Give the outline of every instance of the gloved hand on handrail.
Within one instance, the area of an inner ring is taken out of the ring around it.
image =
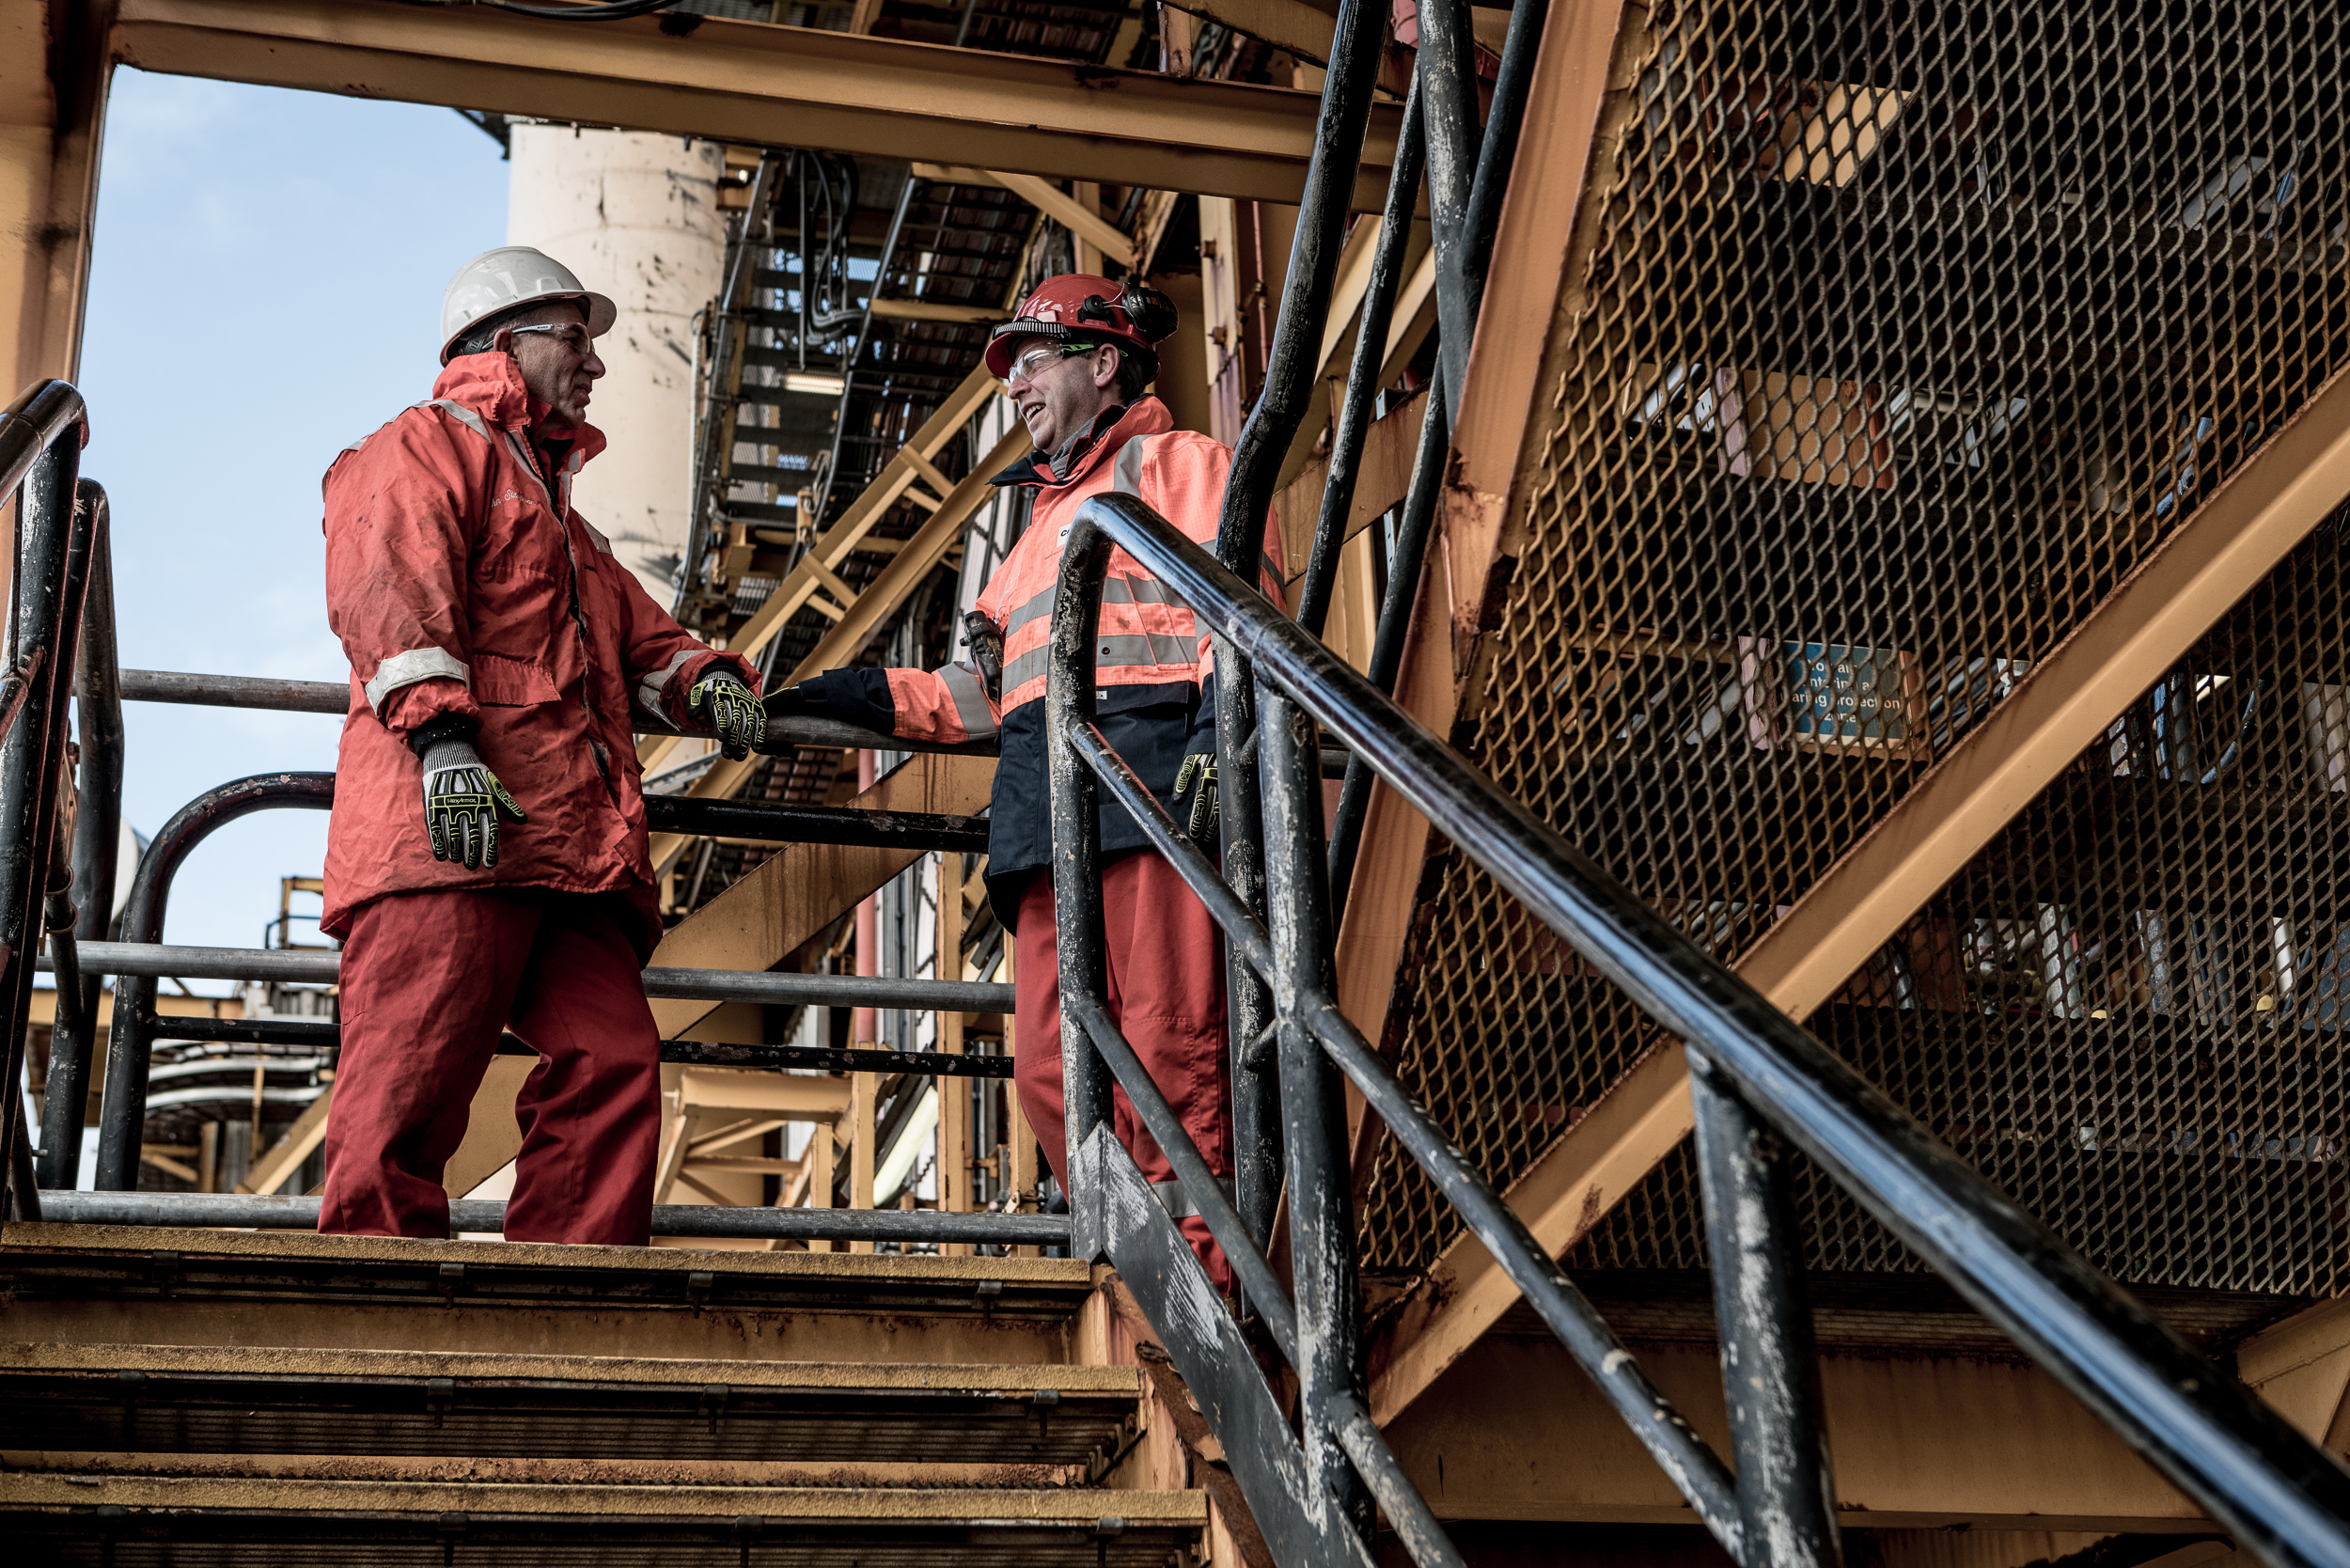
[[[752,748],[765,741],[767,712],[750,687],[731,671],[718,667],[690,688],[687,699],[688,713],[708,725],[717,733],[723,756],[738,761],[748,757]]]

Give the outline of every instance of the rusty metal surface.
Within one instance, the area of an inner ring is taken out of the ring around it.
[[[2296,6],[2142,24],[2134,51],[2167,67],[2117,82],[2089,27],[2046,14],[1919,13],[1863,36],[1814,5],[1657,6],[1624,40],[1566,286],[1572,360],[1540,403],[1540,484],[1500,541],[1508,585],[1464,688],[1464,734],[1485,767],[1716,953],[1739,954],[2350,356],[2342,196],[2322,181],[2344,154],[2326,44],[2284,52]],[[2284,1291],[2327,1288],[2336,1258],[2337,1092],[2318,1079],[2332,958],[2325,744],[2290,692],[2342,681],[2316,604],[2296,633],[2274,619],[2254,633],[2295,647],[2258,671],[2270,761],[2203,780],[2232,742],[2233,665],[2190,659],[2165,718],[2203,762],[2089,760],[1938,902],[1938,934],[1898,943],[1814,1027],[2102,1264],[2131,1280]],[[1515,1177],[1654,1040],[1626,999],[1539,930],[1482,875],[1445,860],[1433,869],[1393,1044],[1405,1077],[1497,1184]],[[1685,1267],[1700,1242],[1685,1155],[1668,1165],[1575,1258],[1589,1267]],[[1454,1230],[1423,1181],[1392,1156],[1373,1174],[1364,1229],[1386,1270],[1423,1268]],[[2194,1023],[2179,980],[2158,1000],[2122,953],[2140,915],[2188,926],[2232,954],[2197,970]],[[1808,1194],[1818,1266],[1911,1267],[1853,1207]],[[2254,936],[2292,916],[2306,1026],[2263,1024]],[[2171,70],[2220,55],[2240,63],[2227,74]],[[2281,790],[2318,808],[2253,807]]]
[[[1158,1567],[1178,1552],[1198,1547],[1207,1513],[1204,1494],[1057,1488],[1007,1489],[608,1484],[548,1482],[313,1478],[261,1475],[123,1476],[95,1468],[75,1472],[12,1472],[0,1476],[0,1514],[16,1551],[40,1562],[196,1563],[448,1564],[459,1560],[508,1563],[698,1563],[981,1564]]]
[[[1120,1451],[1136,1429],[1142,1385],[1137,1368],[766,1362],[347,1351],[328,1354],[198,1346],[13,1344],[0,1347],[0,1431],[38,1435],[45,1448],[149,1454],[446,1455],[758,1463],[1079,1465]]]

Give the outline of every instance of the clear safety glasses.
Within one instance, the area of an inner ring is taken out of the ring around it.
[[[553,336],[569,351],[584,358],[593,353],[593,338],[585,325],[577,323],[521,325],[509,330],[516,335],[530,334],[545,334]]]
[[[1008,390],[1032,381],[1043,368],[1064,358],[1092,352],[1096,344],[1047,344],[1030,349],[1015,359],[1004,379],[1004,384]]]

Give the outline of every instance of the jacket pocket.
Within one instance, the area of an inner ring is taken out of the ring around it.
[[[547,670],[536,661],[476,651],[470,667],[472,691],[477,701],[484,705],[525,706],[560,701],[560,694]]]

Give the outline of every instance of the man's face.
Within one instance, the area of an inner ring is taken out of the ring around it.
[[[1073,434],[1082,431],[1115,401],[1119,352],[1108,344],[1086,353],[1063,356],[1050,338],[1026,335],[1015,342],[1007,391],[1037,448],[1053,453]]]
[[[606,372],[587,332],[585,310],[574,302],[556,302],[518,317],[511,327],[551,326],[561,329],[550,332],[500,330],[494,345],[513,357],[529,396],[549,409],[539,424],[543,434],[568,435],[585,422],[593,382]]]

